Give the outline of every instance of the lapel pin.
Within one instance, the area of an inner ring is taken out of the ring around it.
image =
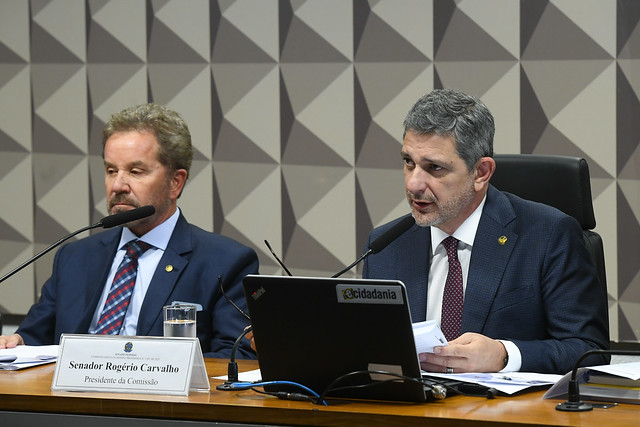
[[[169,264],[169,265],[166,266],[165,269],[166,272],[171,272],[173,270],[173,266]]]
[[[507,241],[507,237],[503,235],[498,238],[498,243],[501,245],[505,245],[505,244]]]

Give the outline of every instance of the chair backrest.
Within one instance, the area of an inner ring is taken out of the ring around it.
[[[599,281],[607,298],[606,274],[604,258],[604,251],[601,236],[592,230],[596,225],[593,205],[588,164],[584,158],[549,155],[519,154],[493,155],[496,163],[496,170],[490,181],[496,188],[519,196],[525,199],[543,203],[554,207],[575,218],[580,224],[583,230],[583,238],[597,268]]]

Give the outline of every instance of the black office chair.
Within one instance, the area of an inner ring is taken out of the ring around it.
[[[498,189],[515,194],[525,199],[540,202],[555,207],[576,219],[582,227],[585,244],[592,257],[597,269],[598,277],[606,299],[608,298],[605,268],[603,243],[600,235],[592,230],[596,225],[593,207],[588,164],[584,158],[561,156],[525,154],[506,154],[504,155],[494,155],[496,170],[490,181]]]

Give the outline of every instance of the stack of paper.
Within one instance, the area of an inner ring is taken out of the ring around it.
[[[0,370],[17,370],[49,363],[55,362],[58,354],[58,345],[38,346],[30,346],[23,345],[8,349],[0,349]]]
[[[603,365],[584,368],[579,368],[576,378],[579,384],[580,398],[584,401],[594,400],[598,401],[617,402],[640,404],[640,362],[632,362],[610,365]],[[568,383],[571,375],[571,371],[563,377],[560,381],[545,394],[544,398],[567,398]]]

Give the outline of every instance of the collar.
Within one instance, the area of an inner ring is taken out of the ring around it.
[[[473,244],[487,196],[485,195],[479,206],[474,211],[460,226],[453,234],[453,237],[471,248]],[[443,240],[449,236],[449,235],[435,226],[430,227],[432,244],[431,247],[432,255],[435,254],[436,249]]]
[[[181,212],[179,208],[177,208],[173,215],[162,223],[139,238],[140,239],[156,248],[160,249],[164,251],[166,248],[176,225]],[[118,248],[121,249],[127,243],[138,238],[129,228],[125,227],[122,230],[121,236]]]

